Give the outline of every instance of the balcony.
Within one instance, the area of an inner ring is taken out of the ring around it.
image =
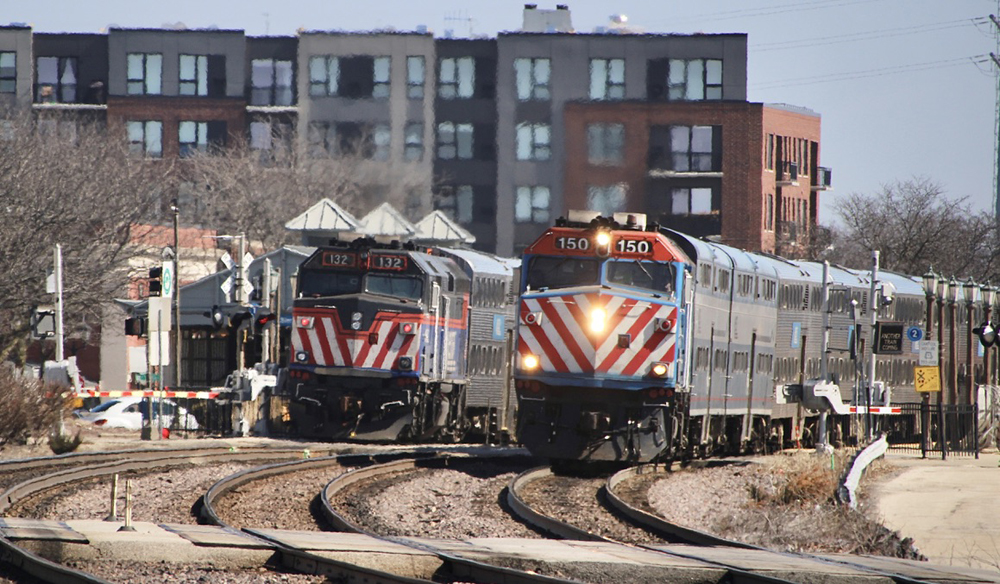
[[[799,167],[797,162],[781,162],[781,171],[777,178],[776,185],[779,186],[798,186]]]
[[[817,167],[817,171],[816,184],[811,186],[811,191],[819,191],[832,190],[831,181],[832,169],[825,167]]]

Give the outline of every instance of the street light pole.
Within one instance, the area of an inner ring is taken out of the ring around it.
[[[931,269],[921,277],[926,298],[926,318],[927,338],[929,341],[933,331],[933,306],[935,298],[936,286],[938,279],[937,274]],[[930,393],[925,391],[921,397],[921,443],[922,457],[926,458],[926,453],[929,448],[930,404]]]
[[[974,305],[979,287],[971,277],[965,283],[963,289],[967,313],[967,350],[966,359],[967,389],[967,403],[970,405],[974,402],[975,378],[972,367],[973,357],[972,358],[973,346],[972,326]]]
[[[952,277],[949,283],[949,295],[950,322],[949,327],[950,331],[949,354],[949,404],[955,406],[958,402],[957,359],[957,344],[956,333],[957,325],[956,321],[958,296],[961,285]]]
[[[949,282],[941,276],[937,281],[938,313],[938,363],[939,379],[943,380],[944,376],[940,374],[943,368],[944,346],[944,331],[943,320],[945,300],[949,292]],[[944,438],[945,434],[945,419],[943,413],[944,386],[943,382],[937,396],[938,438],[942,452],[942,459],[945,459],[947,455],[947,443]]]

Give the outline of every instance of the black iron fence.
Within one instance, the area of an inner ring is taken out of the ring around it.
[[[901,415],[883,418],[883,430],[887,435],[890,450],[902,451],[919,451],[925,456],[938,455],[944,457],[950,455],[979,457],[981,439],[980,434],[979,411],[977,405],[956,405],[924,403],[905,403],[894,405],[901,408]]]

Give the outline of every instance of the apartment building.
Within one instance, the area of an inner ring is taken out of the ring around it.
[[[0,107],[31,107],[40,118],[70,115],[106,121],[110,128],[121,127],[135,152],[154,157],[178,157],[245,139],[261,151],[284,146],[317,160],[351,151],[369,159],[367,198],[372,207],[389,200],[412,220],[439,208],[476,236],[476,248],[515,256],[557,217],[576,207],[646,212],[662,224],[745,248],[781,252],[806,235],[815,222],[819,193],[829,185],[829,171],[820,166],[820,117],[802,108],[748,103],[746,34],[644,34],[617,27],[593,33],[574,32],[568,6],[546,11],[528,3],[522,30],[476,39],[436,38],[428,32],[376,32],[304,31],[294,36],[248,37],[240,30],[111,29],[107,34],[47,34],[21,26],[0,27]]]

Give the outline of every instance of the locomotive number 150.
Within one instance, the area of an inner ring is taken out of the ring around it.
[[[623,239],[619,239],[616,244],[616,251],[620,253],[633,254],[648,255],[651,251],[651,243],[647,240]]]
[[[590,245],[589,239],[584,237],[556,237],[554,243],[556,249],[577,250],[585,251],[589,249]]]

